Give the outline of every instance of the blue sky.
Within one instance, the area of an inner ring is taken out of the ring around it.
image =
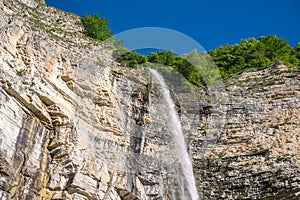
[[[135,28],[144,27],[160,27],[167,28],[178,31],[185,34],[194,39],[199,43],[207,50],[215,48],[226,43],[231,44],[237,43],[242,39],[273,34],[284,38],[290,42],[291,46],[295,46],[300,40],[300,1],[296,0],[207,0],[203,1],[199,0],[182,1],[172,0],[156,0],[146,1],[130,0],[124,1],[118,0],[46,0],[47,4],[69,12],[73,12],[79,15],[90,14],[99,14],[109,20],[109,26],[115,34],[124,31]]]

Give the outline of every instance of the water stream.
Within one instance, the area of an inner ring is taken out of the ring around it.
[[[176,159],[180,164],[181,172],[175,175],[184,176],[178,179],[181,180],[180,186],[177,187],[181,188],[178,193],[175,197],[175,199],[184,200],[190,199],[193,200],[199,200],[199,198],[195,183],[195,179],[194,177],[192,163],[189,157],[182,129],[180,120],[174,103],[171,97],[168,86],[166,84],[163,77],[154,69],[149,69],[151,74],[155,81],[155,83],[159,85],[166,108],[166,114],[168,118],[168,126],[172,133],[172,141],[174,145],[175,155],[176,153]],[[183,188],[186,188],[188,194],[183,194],[185,193]],[[173,197],[174,199],[174,194]]]

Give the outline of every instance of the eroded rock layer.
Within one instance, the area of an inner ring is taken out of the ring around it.
[[[212,145],[206,156],[196,158],[197,154],[201,149],[199,144],[205,143],[205,140],[197,139],[193,141],[194,153],[194,163],[197,173],[199,187],[207,199],[299,199],[299,151],[300,145],[299,141],[300,135],[300,87],[299,83],[300,77],[300,69],[288,68],[280,62],[276,62],[262,70],[248,71],[225,80],[226,114],[223,127],[216,141],[209,141]],[[202,118],[201,122],[203,126],[209,124],[210,117],[215,111],[202,112]],[[205,134],[206,129],[203,128],[201,136]]]
[[[147,68],[130,69],[120,66],[112,57],[114,48],[111,44],[98,42],[84,37],[79,16],[48,7],[43,1],[26,0],[14,1],[0,0],[0,195],[0,199],[113,199],[172,199],[169,191],[176,190],[171,178],[175,176],[177,172],[171,164],[174,160],[172,153],[167,150],[173,147],[169,144],[171,133],[166,126],[167,122],[161,113],[165,108],[160,103],[161,97],[149,75]],[[262,70],[248,71],[224,81],[224,87],[220,88],[223,98],[218,108],[209,101],[205,89],[197,91],[200,99],[191,89],[183,87],[172,88],[172,94],[180,115],[194,166],[199,192],[207,199],[299,199],[299,140],[300,134],[299,87],[299,69],[285,67],[280,61]]]

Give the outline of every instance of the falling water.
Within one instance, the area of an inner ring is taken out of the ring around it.
[[[187,185],[185,186],[187,189],[191,200],[198,200],[199,198],[195,183],[195,180],[193,172],[192,164],[188,154],[181,125],[178,114],[176,110],[175,105],[172,99],[168,88],[163,78],[157,71],[153,69],[149,69],[151,73],[161,87],[161,91],[167,108],[168,122],[169,128],[171,129],[173,136],[173,142],[175,146],[175,151],[177,158],[180,163],[184,180]]]

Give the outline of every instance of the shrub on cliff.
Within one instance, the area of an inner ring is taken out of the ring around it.
[[[198,86],[207,84],[212,85],[219,77],[219,73],[224,78],[225,78],[238,73],[246,69],[257,69],[265,67],[277,60],[282,60],[287,66],[296,66],[300,67],[300,42],[296,47],[292,48],[287,41],[274,35],[270,35],[268,36],[264,36],[257,39],[251,38],[243,40],[238,44],[230,45],[226,44],[218,48],[212,50],[207,53],[201,53],[199,54],[195,51],[180,56],[176,55],[171,51],[160,51],[152,52],[147,56],[135,52],[131,52],[127,49],[120,47],[115,51],[114,55],[117,61],[128,67],[137,67],[140,65],[148,62],[161,64],[179,72],[191,83]],[[217,68],[211,67],[215,65]]]
[[[300,41],[294,48],[296,58],[300,60]],[[299,64],[300,66],[300,62],[299,60]]]
[[[99,40],[103,41],[107,39],[112,36],[112,34],[110,28],[107,27],[108,20],[105,18],[101,17],[98,15],[91,15],[87,14],[82,17],[81,16],[81,21],[84,28],[85,34],[89,37]]]
[[[182,74],[189,82],[195,85],[203,85],[203,80],[200,74],[199,73],[199,62],[193,62],[193,65],[189,62],[196,59],[200,59],[200,55],[193,51],[190,53],[185,55],[179,56],[175,55],[172,51],[161,51],[151,52],[148,57],[149,62],[154,63],[158,63],[163,65],[168,66]]]
[[[114,55],[113,55],[115,59],[123,65],[127,67],[137,67],[147,62],[148,60],[147,56],[140,54],[134,51],[130,51],[127,49],[122,47],[118,47],[114,52]]]
[[[282,60],[286,65],[291,66],[300,66],[299,57],[299,53],[300,46],[292,48],[287,41],[274,35],[269,35],[267,36],[263,36],[257,39],[251,38],[243,40],[238,44],[230,45],[226,44],[218,48],[212,50],[208,52],[218,67],[223,77],[227,77],[233,74],[235,74],[243,71],[244,69],[251,68],[255,69],[264,67],[277,60]]]

